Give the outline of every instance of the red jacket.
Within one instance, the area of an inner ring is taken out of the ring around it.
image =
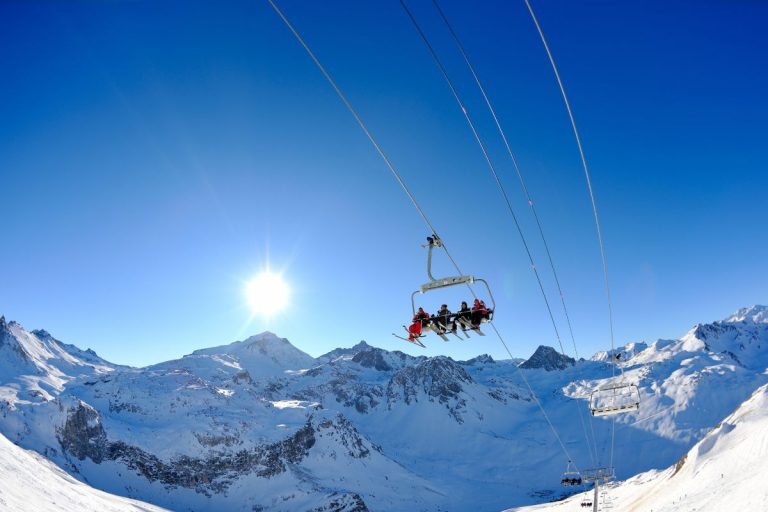
[[[487,314],[488,312],[487,308],[486,308],[485,304],[477,299],[475,299],[472,309],[473,312],[478,311],[483,314]]]

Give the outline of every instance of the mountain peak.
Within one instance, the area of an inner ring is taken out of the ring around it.
[[[488,354],[483,354],[465,361],[461,361],[458,363],[464,365],[487,364],[492,364],[496,361]]]
[[[353,356],[360,352],[369,350],[376,347],[370,345],[364,340],[362,340],[351,348],[337,348],[318,357],[317,360],[323,362],[331,362],[342,356]]]
[[[542,368],[547,371],[558,370],[562,370],[575,364],[575,359],[561,354],[551,347],[540,345],[529,359],[519,365],[519,368],[530,369]]]
[[[380,371],[389,371],[393,368],[384,360],[384,350],[371,347],[367,350],[362,350],[358,352],[353,356],[352,361],[357,363],[364,367],[373,368]]]
[[[287,340],[278,336],[274,333],[268,330],[251,336],[242,341],[242,343],[254,342],[261,341],[270,340],[274,340],[287,341]]]
[[[32,330],[31,333],[41,339],[54,339],[52,335],[47,331],[43,329],[35,329],[37,330]]]
[[[753,305],[753,306],[742,308],[732,315],[722,321],[722,323],[744,323],[751,324],[768,323],[768,306],[762,305]]]
[[[278,347],[289,347],[297,350],[286,338],[281,338],[271,331],[265,331],[251,336],[243,340],[239,340],[228,344],[195,350],[191,355],[230,354],[234,354],[256,350],[265,350]]]
[[[195,350],[190,356],[212,356],[227,355],[235,357],[245,369],[249,371],[253,376],[261,375],[265,376],[281,374],[286,371],[308,368],[315,365],[314,358],[292,345],[288,339],[281,338],[268,330],[240,341],[236,341],[230,344]]]

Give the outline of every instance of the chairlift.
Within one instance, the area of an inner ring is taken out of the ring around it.
[[[605,483],[615,479],[615,471],[613,467],[602,467],[598,468],[583,469],[580,474],[584,483]]]
[[[426,337],[427,332],[432,331],[445,341],[449,341],[447,334],[452,334],[458,338],[463,339],[457,332],[458,327],[468,339],[470,331],[482,336],[486,335],[480,330],[480,325],[491,322],[496,308],[495,301],[489,286],[485,280],[470,275],[450,276],[436,279],[432,274],[431,266],[432,260],[432,253],[435,247],[444,248],[442,242],[438,236],[434,234],[427,238],[427,244],[421,247],[428,248],[427,271],[429,282],[422,284],[411,296],[412,312],[415,319],[417,312],[415,297],[417,293],[425,293],[459,285],[471,285],[477,282],[482,283],[486,290],[490,307],[482,300],[476,297],[482,304],[484,308],[480,314],[476,309],[470,312],[459,312],[443,315],[432,315],[421,322],[421,335],[414,337],[407,327],[403,326],[409,336],[406,338],[393,333],[397,337],[424,347],[418,338]]]
[[[592,415],[596,417],[635,411],[639,410],[640,406],[640,395],[638,386],[624,381],[596,388],[591,394],[589,404]]]
[[[584,497],[581,501],[580,507],[584,508],[588,508],[593,507],[593,502],[592,498],[586,497]]]
[[[483,279],[469,275],[451,276],[440,278],[435,278],[432,274],[431,266],[432,260],[432,255],[434,248],[444,248],[442,241],[435,233],[431,236],[427,237],[427,244],[422,247],[428,248],[427,268],[428,282],[421,285],[418,290],[414,291],[411,296],[412,312],[415,316],[416,312],[415,296],[420,293],[421,294],[446,288],[459,285],[471,285],[475,283],[482,283],[485,287],[490,304],[490,307],[486,306],[488,314],[479,319],[481,323],[488,323],[492,321],[496,306],[494,298],[487,282]],[[468,318],[463,318],[455,313],[448,318],[436,317],[444,321],[442,324],[443,328],[447,320],[456,320],[461,327],[465,329],[473,328]],[[438,322],[431,322],[426,329],[439,333],[443,330]]]
[[[484,333],[480,329],[480,325],[491,322],[496,308],[495,301],[489,286],[485,280],[469,275],[451,276],[440,278],[433,277],[431,268],[433,248],[444,248],[442,242],[438,236],[434,234],[427,238],[427,244],[421,247],[428,248],[427,268],[428,282],[423,284],[411,294],[412,313],[415,319],[417,312],[415,297],[417,293],[425,293],[459,285],[471,285],[475,283],[482,283],[486,290],[490,307],[480,299],[485,308],[481,315],[476,311],[465,313],[458,312],[445,315],[433,315],[422,320],[421,333],[414,337],[407,327],[402,326],[408,334],[407,338],[393,333],[394,336],[418,345],[424,347],[419,338],[425,337],[427,332],[432,331],[445,341],[449,341],[448,334],[452,334],[458,338],[463,339],[457,332],[458,327],[466,337],[472,332],[484,337]]]
[[[582,485],[583,480],[580,472],[576,470],[572,462],[569,459],[566,470],[563,474],[561,480],[561,485],[568,487],[569,486],[578,486]]]

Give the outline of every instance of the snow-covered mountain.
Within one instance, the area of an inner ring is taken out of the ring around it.
[[[50,400],[60,392],[66,384],[81,375],[89,376],[108,373],[118,368],[97,356],[95,352],[89,350],[83,351],[74,346],[62,343],[43,330],[28,332],[16,322],[6,322],[5,317],[0,315],[0,400],[6,400],[10,402],[23,401],[37,402]]]
[[[653,470],[635,476],[624,482],[609,484],[605,493],[598,494],[598,503],[603,511],[609,503],[613,510],[671,512],[760,511],[768,509],[768,487],[765,483],[765,477],[768,473],[768,386],[764,385],[756,390],[752,396],[721,422],[673,465],[664,470]],[[576,510],[584,503],[594,503],[594,493],[590,491],[557,503],[512,509],[521,512],[536,512]]]
[[[278,376],[297,368],[307,368],[315,365],[315,359],[293,346],[287,339],[281,338],[270,332],[265,332],[244,340],[225,345],[194,351],[189,357],[216,357],[225,356],[236,360],[240,367],[254,376],[265,377]]]
[[[682,337],[674,340],[656,340],[630,357],[621,357],[621,364],[628,381],[639,383],[643,403],[638,425],[638,415],[625,415],[620,417],[623,426],[654,432],[659,436],[685,444],[696,442],[716,424],[749,396],[752,391],[767,381],[768,355],[768,317],[765,305],[743,309],[724,320],[708,324],[698,324]],[[599,380],[587,384],[576,382],[569,387],[571,396],[584,396],[597,385],[607,381]],[[637,343],[631,348],[636,351]]]
[[[486,355],[459,362],[447,357],[417,357],[360,343],[314,359],[270,332],[238,342],[197,351],[180,359],[142,368],[119,367],[56,340],[41,331],[28,332],[17,324],[3,322],[0,332],[0,431],[19,446],[37,451],[83,481],[99,489],[177,510],[497,510],[564,497],[559,481],[568,461],[538,406],[542,406],[568,453],[579,467],[607,465],[613,459],[619,479],[671,465],[768,379],[768,323],[765,306],[754,306],[713,324],[697,325],[680,339],[631,344],[616,350],[624,380],[638,384],[642,402],[640,411],[616,417],[615,450],[610,449],[612,418],[591,418],[587,405],[591,391],[611,381],[613,354],[599,354],[589,360],[575,361],[543,346],[526,361],[495,360]]]

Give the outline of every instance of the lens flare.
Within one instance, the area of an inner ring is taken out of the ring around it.
[[[264,271],[257,275],[246,284],[246,296],[250,307],[253,313],[261,316],[268,317],[272,316],[280,312],[287,306],[290,295],[290,289],[280,274],[276,274],[269,271]]]

